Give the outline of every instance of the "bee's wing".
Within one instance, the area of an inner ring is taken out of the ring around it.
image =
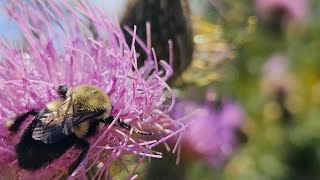
[[[65,120],[71,118],[73,109],[72,105],[73,97],[72,95],[66,99],[55,111],[49,111],[45,113],[44,113],[37,117],[39,121],[38,121],[32,134],[33,139],[38,140],[40,140],[46,143],[53,143],[58,141],[67,136],[67,135],[63,133],[63,125]]]
[[[66,99],[56,111],[49,112],[44,114],[40,117],[38,117],[39,121],[36,126],[34,130],[32,135],[33,139],[42,141],[48,144],[52,144],[61,140],[74,132],[74,127],[84,121],[94,117],[102,115],[103,112],[99,111],[93,112],[78,112],[74,113],[72,103],[73,97],[71,96]]]
[[[47,144],[50,144],[55,143],[65,138],[70,135],[74,132],[74,127],[81,123],[82,122],[101,115],[103,113],[95,112],[88,112],[84,113],[80,113],[76,114],[73,116],[65,116],[64,120],[63,120],[62,124],[53,124],[53,123],[49,125],[45,124],[41,121],[38,122],[35,129],[34,130],[32,135],[33,139],[38,140],[40,140]]]

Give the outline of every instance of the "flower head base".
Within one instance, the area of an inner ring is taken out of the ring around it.
[[[212,106],[212,103],[202,104],[201,105],[188,100],[178,101],[172,113],[172,117],[176,119],[180,118],[191,112],[197,110],[194,114],[187,119],[193,120],[191,124],[184,132],[182,139],[182,144],[183,150],[193,154],[190,156],[196,156],[201,159],[207,161],[210,165],[217,166],[221,165],[234,150],[236,143],[236,132],[242,123],[245,117],[243,109],[237,104],[227,100],[223,101],[220,108],[216,109]]]
[[[158,71],[156,60],[154,56],[146,61],[145,65],[138,69],[135,48],[135,34],[132,45],[127,45],[119,25],[108,20],[103,13],[91,5],[81,1],[75,4],[75,9],[65,2],[41,1],[12,1],[1,4],[3,11],[15,21],[20,29],[23,39],[22,44],[14,45],[9,42],[0,41],[0,94],[1,98],[0,107],[0,157],[0,167],[4,165],[6,170],[0,172],[0,176],[20,178],[22,179],[34,177],[41,178],[58,178],[64,175],[68,166],[72,163],[80,152],[72,148],[51,164],[35,172],[27,172],[19,168],[15,157],[14,146],[19,140],[21,132],[14,136],[10,135],[4,125],[16,116],[33,108],[42,109],[49,102],[58,97],[55,88],[62,83],[72,87],[84,84],[91,84],[102,88],[110,97],[111,103],[114,107],[113,114],[116,118],[120,118],[142,130],[147,130],[157,132],[162,130],[154,126],[160,127],[164,124],[170,124],[174,122],[167,114],[170,110],[174,102],[174,96],[171,106],[165,105],[166,97],[165,91],[168,87],[165,83],[172,72],[171,66],[161,60],[162,70]],[[115,158],[127,154],[140,155],[141,159],[137,166],[139,165],[144,157],[153,157],[160,158],[162,155],[150,149],[170,137],[159,140],[144,140],[138,136],[130,137],[131,133],[109,126],[105,127],[96,137],[90,139],[91,146],[88,156],[73,173],[75,178],[85,174],[91,167],[99,163],[104,164],[98,171],[95,177],[101,177]],[[22,131],[28,123],[22,125]]]

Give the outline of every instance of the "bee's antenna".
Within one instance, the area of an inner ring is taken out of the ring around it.
[[[130,130],[128,131],[133,130],[134,133],[144,135],[152,135],[153,137],[154,133],[150,132],[146,132],[138,130],[137,128],[127,123],[120,119],[118,119],[115,123],[115,125],[118,125],[125,129]],[[103,123],[106,123],[111,124],[113,122],[114,118],[114,116],[109,116],[109,117],[102,120]]]

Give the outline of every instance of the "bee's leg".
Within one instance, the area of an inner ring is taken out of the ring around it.
[[[123,128],[124,128],[130,131],[131,130],[133,130],[134,133],[144,135],[155,135],[151,132],[146,132],[138,130],[136,127],[129,125],[131,124],[126,123],[120,119],[119,119],[117,123],[119,125]]]
[[[68,175],[71,175],[72,173],[79,165],[84,159],[86,157],[89,150],[90,146],[89,142],[83,139],[76,139],[75,145],[79,148],[83,150],[82,151],[81,153],[76,160],[72,163],[68,169]]]
[[[8,130],[14,133],[16,133],[19,129],[23,122],[27,119],[29,115],[33,115],[34,116],[38,114],[39,112],[39,111],[35,109],[31,109],[31,110],[24,113],[18,116],[13,120],[8,122],[7,124]]]
[[[131,129],[134,133],[138,134],[145,135],[155,135],[151,132],[146,132],[138,130],[136,127],[132,126],[129,124],[125,122],[120,119],[118,119],[116,123],[115,121],[115,125],[117,125],[121,126],[121,127],[126,129],[130,131]],[[104,120],[101,121],[104,123],[112,124],[111,123],[113,122],[114,118],[113,116],[109,116],[109,117],[104,119]]]
[[[66,97],[67,91],[68,93],[68,86],[66,85],[60,85],[57,87],[57,91],[62,98],[65,99]]]

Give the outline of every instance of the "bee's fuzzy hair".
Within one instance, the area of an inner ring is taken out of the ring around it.
[[[74,104],[76,108],[82,108],[78,110],[87,111],[96,111],[100,109],[102,109],[106,110],[104,116],[109,116],[111,112],[111,106],[109,98],[107,94],[100,88],[96,86],[90,85],[83,85],[76,87],[69,90],[67,94],[67,97],[71,95],[72,94],[74,98],[73,100],[73,104]]]

